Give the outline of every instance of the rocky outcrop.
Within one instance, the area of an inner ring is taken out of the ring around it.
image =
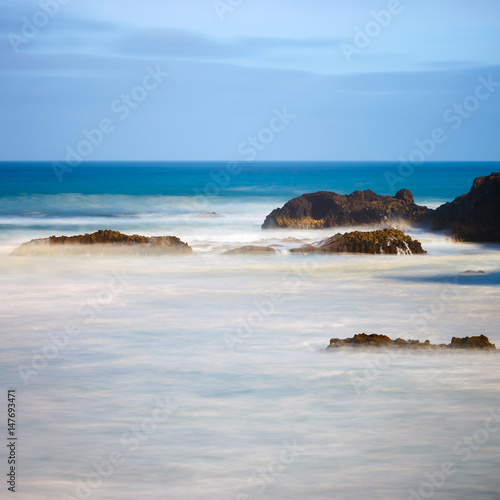
[[[337,234],[314,245],[307,245],[291,250],[292,253],[308,254],[311,253],[354,253],[377,254],[422,254],[426,253],[422,248],[421,243],[404,234],[402,231],[395,229],[383,229],[385,230],[368,231],[364,232],[360,231],[356,231],[343,234]]]
[[[436,209],[431,216],[433,230],[449,229],[457,241],[485,242],[500,242],[500,173],[493,173],[488,176],[476,178],[469,193],[464,194],[453,201],[445,204]]]
[[[453,349],[496,349],[495,345],[490,343],[488,337],[482,335],[480,336],[469,337],[461,338],[453,337],[450,344],[446,347]]]
[[[422,343],[417,340],[405,340],[401,338],[394,340],[384,335],[374,334],[368,335],[364,333],[355,335],[351,338],[342,339],[332,338],[327,349],[350,348],[391,348],[410,349],[435,350],[439,349],[443,350],[464,349],[476,349],[495,350],[496,346],[490,343],[488,338],[484,335],[471,337],[459,338],[453,337],[450,344],[431,344],[429,339]]]
[[[271,254],[275,253],[275,249],[270,246],[264,247],[251,245],[247,245],[242,247],[237,248],[224,252],[225,255],[233,255],[254,254]]]
[[[225,217],[215,212],[210,212],[208,213],[201,213],[196,215],[196,217],[201,218],[216,218]]]
[[[84,254],[93,253],[97,254],[110,252],[127,253],[154,254],[187,254],[192,253],[191,247],[175,236],[160,236],[150,237],[138,235],[127,235],[113,230],[100,230],[94,233],[74,236],[52,236],[48,238],[33,240],[20,246],[13,251],[11,255],[17,256],[38,255]]]
[[[267,216],[261,229],[278,228],[294,228],[298,229],[321,228],[344,226],[404,223],[412,224],[421,220],[429,211],[426,207],[415,205],[411,191],[402,188],[395,196],[381,196],[370,190],[356,191],[349,195],[341,195],[333,192],[323,191],[303,195],[289,201],[281,208],[276,209]]]

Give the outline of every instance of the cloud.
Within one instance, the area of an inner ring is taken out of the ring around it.
[[[184,3],[147,0],[139,7],[133,2],[71,2],[16,54],[5,36],[11,32],[20,32],[23,16],[31,16],[40,8],[37,2],[8,0],[6,8],[0,15],[5,37],[0,47],[0,99],[3,111],[0,133],[4,158],[45,159],[60,158],[68,145],[78,140],[82,129],[92,127],[110,112],[110,103],[140,83],[147,66],[158,64],[171,75],[95,153],[95,158],[218,159],[234,156],[239,142],[265,124],[274,107],[289,106],[300,118],[263,154],[263,159],[395,159],[399,150],[435,126],[445,108],[473,92],[477,76],[491,74],[499,79],[500,55],[496,52],[500,22],[482,14],[473,20],[465,18],[465,7],[456,6],[447,23],[428,17],[436,9],[427,2],[411,3],[412,10],[393,23],[348,63],[343,56],[339,44],[352,41],[353,30],[371,18],[368,3],[318,2],[313,5],[298,0],[284,13],[285,3],[250,3],[221,24],[208,4],[188,0]],[[464,128],[483,138],[468,146],[479,159],[494,159],[500,151],[491,131],[498,123],[498,101],[492,98]],[[451,141],[442,149],[443,159],[463,152],[463,145]],[[439,8],[445,13],[451,6],[447,0]]]

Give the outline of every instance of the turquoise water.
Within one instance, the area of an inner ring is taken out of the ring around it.
[[[411,190],[417,203],[435,207],[468,191],[475,177],[500,170],[500,163],[432,163],[410,169],[397,163],[248,163],[144,163],[102,163],[82,164],[62,173],[49,163],[25,164],[0,163],[0,244],[12,241],[15,246],[27,239],[55,234],[95,231],[104,227],[147,234],[174,234],[187,240],[234,241],[254,240],[267,214],[293,197],[319,190],[330,190],[341,193],[370,189],[380,194],[393,194],[403,187]],[[225,217],[215,221],[195,217],[200,214],[215,212]]]
[[[15,163],[1,162],[0,167],[0,196],[71,193],[89,194],[112,194],[135,195],[194,196],[200,192],[204,193],[207,184],[213,183],[220,188],[219,196],[278,196],[288,198],[308,192],[330,190],[346,194],[357,189],[370,189],[380,194],[391,195],[403,187],[411,190],[416,198],[451,199],[469,190],[472,178],[499,170],[500,162],[428,163],[420,166],[411,167],[389,162],[358,163],[324,162],[271,162],[239,163],[215,162],[151,163],[145,162],[115,163],[84,163],[62,171],[50,163]]]
[[[448,343],[451,337],[485,334],[499,346],[500,254],[498,245],[456,244],[447,235],[409,229],[429,253],[415,256],[298,256],[286,252],[292,246],[325,238],[337,231],[262,231],[260,225],[271,210],[303,192],[325,189],[347,192],[363,188],[390,195],[403,186],[413,190],[416,200],[435,206],[469,190],[474,177],[499,171],[499,164],[429,165],[404,178],[405,182],[389,190],[385,173],[398,165],[251,165],[218,186],[226,164],[166,166],[81,165],[58,181],[51,166],[1,165],[0,206],[0,378],[3,390],[17,389],[19,454],[18,497],[24,500],[81,499],[225,499],[404,500],[419,499],[497,500],[500,496],[500,388],[500,355],[476,353],[460,354],[323,352],[331,337],[348,337],[361,332]],[[195,255],[180,257],[9,257],[12,248],[25,241],[54,234],[75,234],[105,228],[133,233],[177,235],[194,247]],[[243,243],[282,245],[274,256],[224,256],[223,251]],[[483,270],[485,275],[462,275],[466,270]],[[6,398],[0,398],[0,413],[6,415]],[[206,212],[217,212],[221,217],[199,217]],[[5,450],[0,456],[5,469]]]

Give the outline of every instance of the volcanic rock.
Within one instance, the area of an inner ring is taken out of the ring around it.
[[[36,239],[22,245],[14,250],[11,255],[16,256],[38,255],[85,254],[99,254],[108,252],[150,254],[158,255],[165,254],[187,254],[192,253],[191,247],[175,236],[158,236],[150,237],[138,235],[127,235],[113,230],[100,230],[94,233],[72,236],[53,236],[42,239]]]
[[[381,196],[370,190],[356,191],[349,195],[342,195],[327,191],[305,194],[289,201],[281,208],[277,208],[268,215],[261,229],[276,228],[295,228],[302,229],[360,225],[414,223],[419,221],[430,211],[426,207],[415,205],[411,191],[402,188],[395,196]]]
[[[332,338],[327,349],[348,348],[389,348],[434,350],[455,349],[475,349],[496,350],[496,346],[490,343],[488,338],[484,335],[471,337],[459,338],[453,337],[450,344],[438,344],[440,345],[431,344],[429,339],[422,343],[417,340],[405,340],[401,338],[393,340],[385,335],[373,334],[368,335],[363,333],[354,335],[354,337],[344,339]]]
[[[450,229],[454,237],[458,241],[483,242],[500,242],[500,173],[493,173],[488,176],[476,178],[469,193],[464,194],[449,203],[440,206],[431,214],[432,226],[434,230]]]
[[[316,253],[355,253],[378,254],[422,254],[426,253],[422,248],[421,243],[406,235],[399,229],[386,229],[366,232],[356,231],[343,234],[337,234],[332,237],[312,245],[307,245],[291,250],[292,253],[299,253],[303,254]]]

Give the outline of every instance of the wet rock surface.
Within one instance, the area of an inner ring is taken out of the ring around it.
[[[488,176],[476,178],[470,191],[451,202],[440,206],[432,214],[432,229],[437,230],[447,229],[451,231],[455,239],[459,241],[482,242],[500,242],[500,173],[493,173]]]
[[[106,253],[107,251],[120,252],[139,250],[144,253],[163,254],[187,254],[192,253],[191,247],[174,236],[158,236],[150,237],[138,235],[127,235],[113,230],[100,230],[94,233],[72,236],[52,236],[48,238],[32,240],[15,249],[11,255],[15,256],[65,254]]]
[[[247,246],[240,247],[224,252],[224,255],[236,255],[257,254],[274,254],[276,250],[270,246],[265,247],[252,245],[245,245]]]
[[[496,350],[496,346],[489,342],[489,338],[483,335],[470,337],[461,338],[453,337],[450,344],[431,344],[429,340],[422,342],[415,340],[405,340],[401,338],[393,340],[387,336],[378,334],[367,334],[363,333],[354,335],[354,337],[344,339],[332,338],[326,350],[344,348],[390,348],[409,349],[432,350],[479,349],[492,350]]]
[[[422,254],[427,253],[423,249],[420,242],[411,238],[398,229],[384,229],[373,231],[356,231],[348,233],[335,235],[314,245],[306,245],[291,250],[292,253],[306,254],[313,253],[354,253],[377,254]]]
[[[421,220],[430,210],[425,207],[416,205],[410,190],[402,189],[394,196],[386,196],[378,195],[370,190],[356,191],[349,195],[343,195],[327,191],[305,194],[289,201],[281,208],[277,208],[268,215],[261,229],[276,228],[294,228],[299,229],[362,225],[401,223],[413,224]]]

